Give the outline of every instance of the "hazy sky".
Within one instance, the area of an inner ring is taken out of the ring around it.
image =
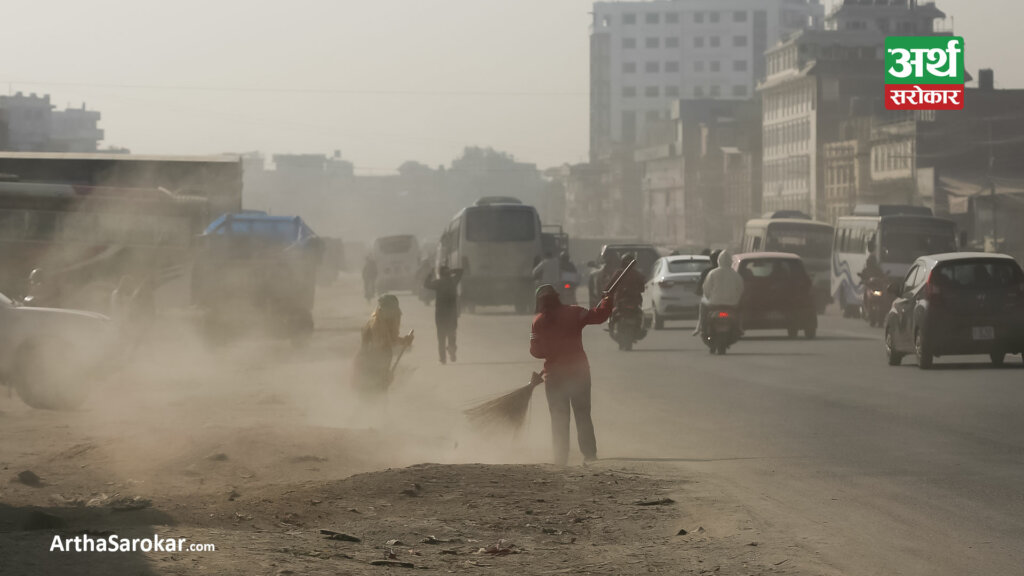
[[[241,2],[222,0],[52,0],[18,3],[0,37],[0,77],[4,91],[50,92],[57,107],[87,105],[102,112],[107,144],[126,146],[138,153],[197,154],[246,151],[330,153],[337,148],[363,172],[390,171],[406,160],[445,165],[466,145],[490,145],[542,166],[586,160],[588,136],[588,35],[592,2],[579,0],[291,0],[287,2]],[[1019,31],[1024,9],[1021,0],[938,0],[938,6],[955,18],[955,32],[965,37],[968,70],[994,66],[998,87],[1024,87],[1024,67],[1016,61],[1024,43]]]

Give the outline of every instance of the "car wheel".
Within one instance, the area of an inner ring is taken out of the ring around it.
[[[887,327],[885,331],[885,350],[889,366],[899,366],[901,363],[904,355],[896,350],[894,336],[891,329]]]
[[[82,363],[74,359],[75,354],[68,343],[61,341],[52,341],[44,345],[38,343],[23,347],[20,351],[13,375],[15,387],[20,398],[28,405],[36,409],[67,410],[77,408],[85,401],[89,391],[89,379],[81,375]]]
[[[1004,363],[1006,354],[1003,352],[993,352],[989,354],[991,362],[994,366],[1002,366]]]
[[[653,314],[653,325],[655,330],[663,330],[665,326],[665,322],[664,318],[659,315],[655,307]]]
[[[933,365],[933,355],[928,347],[927,341],[921,329],[915,330],[915,351],[918,358],[920,369],[930,369]]]
[[[804,330],[805,337],[806,339],[810,339],[812,340],[816,338],[816,327],[812,327]]]
[[[788,328],[787,331],[788,336],[790,339],[794,339],[798,337],[799,335],[799,329],[797,328]]]

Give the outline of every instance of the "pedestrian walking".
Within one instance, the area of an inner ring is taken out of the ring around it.
[[[435,320],[437,332],[439,361],[445,365],[447,361],[456,362],[457,344],[456,340],[459,314],[458,299],[458,285],[462,277],[462,270],[452,270],[446,266],[441,266],[437,278],[432,274],[428,275],[424,283],[424,288],[435,292]]]

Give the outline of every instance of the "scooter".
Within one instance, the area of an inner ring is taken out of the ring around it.
[[[741,336],[739,317],[737,309],[733,307],[709,307],[705,318],[702,324],[702,340],[708,347],[711,354],[724,355],[729,347],[737,342]]]
[[[560,300],[564,305],[577,305],[577,299],[576,292],[578,287],[576,282],[569,280],[564,280],[558,288]]]
[[[871,327],[883,326],[886,315],[893,304],[894,298],[887,290],[889,279],[883,276],[875,276],[864,280],[862,275],[863,284],[862,317],[868,322]]]

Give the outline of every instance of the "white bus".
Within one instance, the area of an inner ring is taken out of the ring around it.
[[[952,221],[931,216],[929,211],[916,210],[911,214],[896,214],[880,215],[878,208],[858,207],[853,216],[840,217],[837,222],[832,249],[831,286],[833,296],[846,316],[858,315],[863,299],[863,288],[859,274],[866,266],[869,255],[874,255],[882,270],[893,280],[902,280],[912,263],[921,256],[957,251],[956,226]]]
[[[830,280],[830,260],[834,231],[832,225],[807,219],[786,218],[762,219],[749,220],[746,225],[741,248],[743,252],[781,252],[797,254],[803,260],[805,268],[812,278],[814,285],[815,301],[818,312],[822,313],[831,299]]]
[[[373,257],[377,266],[377,273],[376,286],[378,292],[383,292],[399,290],[415,290],[417,286],[417,274],[420,263],[420,249],[417,238],[412,235],[395,235],[379,238],[375,241],[373,247]]]
[[[463,270],[463,277],[460,286],[461,305],[471,311],[477,306],[513,305],[518,313],[527,313],[533,310],[533,292],[534,282],[532,271],[542,256],[542,229],[539,216],[535,208],[502,198],[495,201],[485,199],[459,212],[452,220],[442,235],[438,253],[438,265]]]

